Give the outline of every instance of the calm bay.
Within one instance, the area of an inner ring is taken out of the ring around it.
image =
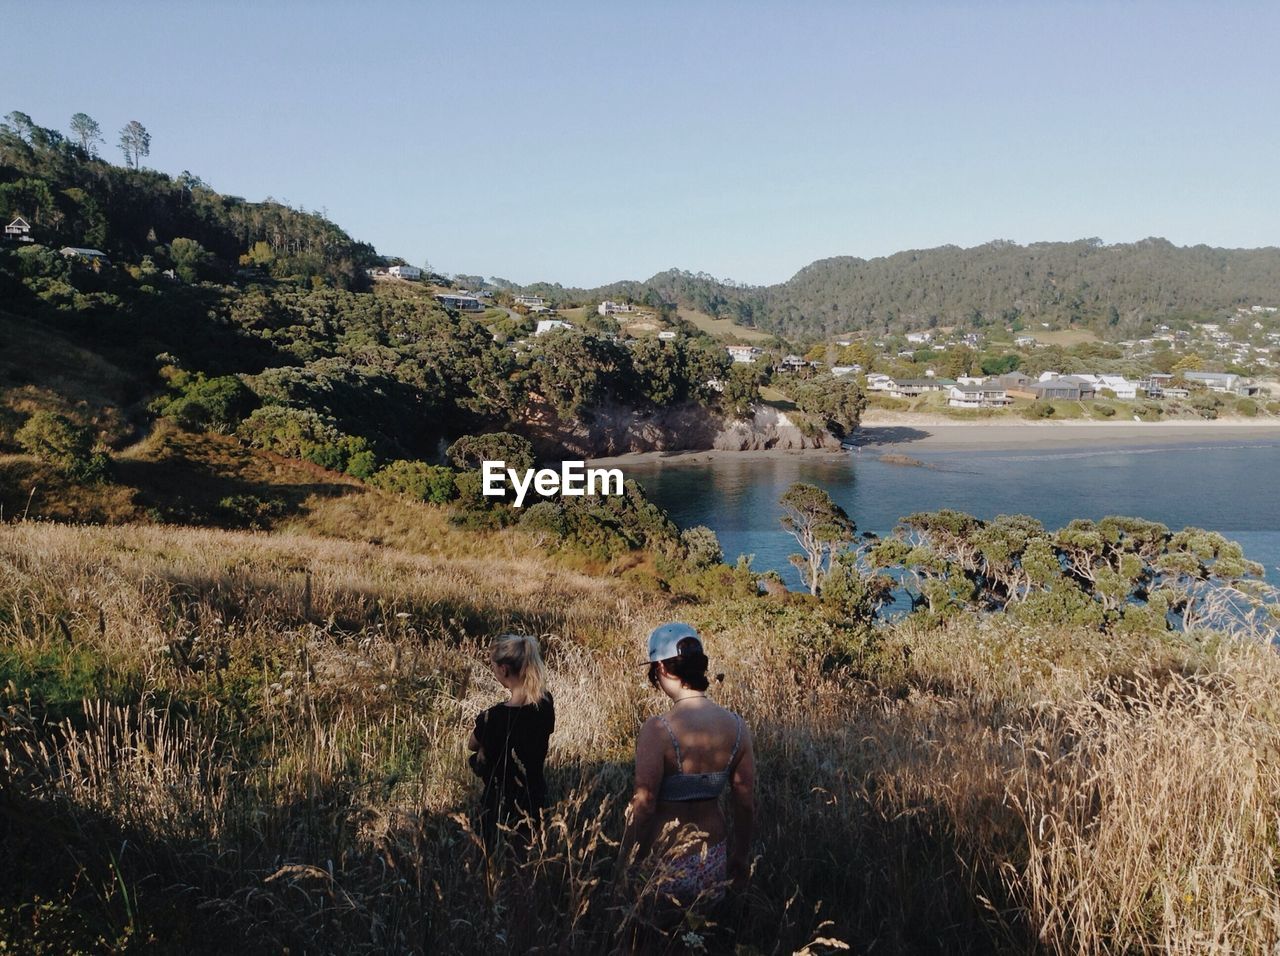
[[[855,519],[859,532],[889,533],[902,515],[950,507],[986,519],[1002,514],[1026,514],[1055,529],[1076,518],[1128,515],[1159,521],[1175,531],[1189,525],[1215,530],[1241,543],[1247,556],[1264,564],[1269,582],[1280,582],[1280,500],[1275,481],[1280,472],[1280,441],[1235,441],[1225,440],[1172,445],[978,450],[923,449],[910,452],[915,464],[894,463],[869,448],[837,455],[720,456],[710,460],[665,462],[651,459],[627,464],[626,472],[683,528],[703,524],[716,532],[729,562],[741,554],[754,555],[753,568],[778,571],[790,587],[800,588],[800,577],[787,558],[797,550],[794,540],[781,529],[778,499],[792,482],[805,481],[822,487]]]

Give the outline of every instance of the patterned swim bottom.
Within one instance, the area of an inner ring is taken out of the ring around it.
[[[659,891],[686,904],[700,897],[714,902],[724,896],[727,879],[727,864],[726,843],[722,841],[711,846],[682,855],[664,864],[663,875],[658,884]]]

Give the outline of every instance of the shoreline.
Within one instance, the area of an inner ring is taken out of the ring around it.
[[[1045,422],[1027,421],[957,421],[920,415],[876,416],[862,424],[852,438],[852,451],[838,446],[801,449],[764,449],[741,451],[717,449],[636,452],[587,460],[592,467],[706,464],[721,461],[750,461],[786,458],[821,459],[844,455],[909,454],[913,452],[1013,450],[1019,449],[1112,448],[1177,445],[1210,442],[1280,442],[1280,419],[1259,422],[1236,419],[1208,421],[1118,422],[1076,421]]]

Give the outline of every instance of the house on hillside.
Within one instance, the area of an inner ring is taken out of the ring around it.
[[[677,333],[672,330],[663,330],[658,333],[658,339],[660,340],[669,341],[677,338]]]
[[[422,278],[422,269],[409,265],[397,265],[391,267],[387,270],[387,274],[397,278],[416,281]]]
[[[6,239],[24,242],[29,242],[33,241],[29,234],[31,229],[30,225],[23,217],[19,216],[5,227],[4,234]]]
[[[535,330],[534,335],[539,336],[559,330],[565,330],[572,329],[572,326],[567,322],[557,319],[547,319],[538,321]]]
[[[602,316],[610,316],[616,314],[626,314],[634,311],[634,307],[628,303],[620,303],[609,300],[605,300],[597,306],[597,313]]]
[[[905,337],[907,342],[914,344],[925,344],[930,343],[933,339],[933,333],[927,332],[913,332],[907,333]]]
[[[732,345],[726,346],[726,350],[734,362],[748,364],[753,364],[762,353],[761,349],[751,346]]]
[[[862,372],[862,367],[857,363],[852,365],[833,365],[830,372],[837,377],[842,377],[850,375],[856,375]]]
[[[522,305],[530,309],[543,309],[547,306],[545,301],[541,296],[518,295],[513,298],[514,305]]]
[[[948,386],[948,405],[952,407],[965,408],[997,408],[1012,403],[1004,389],[996,380],[992,379],[979,383],[959,383]]]
[[[437,301],[447,308],[467,312],[476,312],[483,311],[484,306],[476,296],[441,293],[434,296]]]
[[[62,247],[59,251],[64,257],[72,258],[92,263],[97,262],[97,263],[108,264],[109,260],[106,254],[97,249],[76,247]]]

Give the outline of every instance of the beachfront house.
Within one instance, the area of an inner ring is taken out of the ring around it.
[[[891,379],[886,390],[891,397],[904,398],[916,397],[925,393],[942,391],[955,384],[952,380],[939,378],[905,379]]]
[[[980,383],[967,382],[954,384],[948,387],[948,406],[960,408],[998,408],[1012,403],[1004,388],[993,379]]]
[[[1237,374],[1213,372],[1189,371],[1182,374],[1183,378],[1189,383],[1196,384],[1215,392],[1249,397],[1259,394],[1260,388],[1251,380]]]
[[[1096,397],[1096,389],[1092,382],[1079,376],[1070,375],[1045,379],[1028,385],[1026,390],[1032,398],[1042,400],[1090,400]]]

